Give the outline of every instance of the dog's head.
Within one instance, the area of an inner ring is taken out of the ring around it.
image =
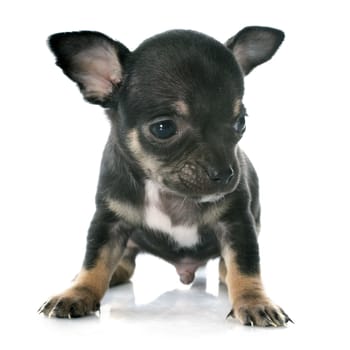
[[[209,37],[198,32],[178,30],[166,32],[146,40],[132,53],[122,44],[100,33],[92,32],[59,33],[50,37],[49,44],[65,74],[77,83],[86,100],[105,107],[112,122],[112,137],[129,162],[141,169],[146,176],[157,183],[165,190],[200,201],[215,200],[235,189],[240,179],[240,166],[236,151],[237,145],[245,130],[245,110],[242,100],[244,88],[243,79],[253,68],[271,58],[283,40],[284,34],[279,30],[263,27],[246,27],[224,45]]]

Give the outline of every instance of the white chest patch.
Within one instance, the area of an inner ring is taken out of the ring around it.
[[[198,243],[199,239],[198,233],[198,229],[197,225],[185,226],[187,225],[179,225],[173,226],[170,217],[160,209],[161,207],[161,200],[159,194],[160,190],[158,185],[151,181],[147,179],[145,186],[145,202],[146,204],[144,214],[144,219],[147,226],[152,229],[160,231],[167,234],[177,242],[181,246],[185,247],[189,247],[193,246]]]

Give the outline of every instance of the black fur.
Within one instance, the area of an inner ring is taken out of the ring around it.
[[[255,67],[271,58],[285,37],[281,31],[264,27],[247,27],[230,39],[225,46],[212,38],[197,32],[180,30],[170,31],[153,37],[142,43],[133,53],[123,45],[98,32],[59,33],[49,38],[49,46],[57,58],[57,64],[69,78],[76,82],[87,100],[105,107],[111,123],[111,133],[104,150],[96,199],[96,212],[89,230],[84,267],[88,271],[95,267],[103,249],[124,251],[130,245],[160,257],[176,265],[180,264],[187,259],[204,263],[209,259],[221,256],[226,247],[234,253],[237,266],[241,274],[254,277],[260,273],[257,235],[260,224],[260,213],[258,179],[252,164],[237,144],[243,135],[245,111],[242,101],[244,90],[243,77]],[[168,218],[173,226],[196,227],[200,239],[192,245],[183,242],[170,234],[148,224],[146,212],[151,205],[157,206],[157,210]],[[172,137],[163,139],[152,133],[152,126],[165,122],[177,128]],[[153,203],[151,190],[147,187],[150,183],[158,189],[159,202]],[[130,257],[135,258],[135,249]]]

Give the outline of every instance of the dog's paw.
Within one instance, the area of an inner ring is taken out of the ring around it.
[[[268,300],[257,300],[253,302],[252,301],[244,302],[244,299],[242,302],[235,304],[234,310],[233,308],[228,315],[238,319],[243,325],[249,326],[272,327],[278,327],[285,326],[289,322],[294,323],[284,311],[280,307],[275,305]]]
[[[73,288],[69,289],[63,293],[53,297],[47,301],[39,308],[38,312],[39,314],[43,313],[44,315],[49,317],[66,318],[74,318],[79,317],[86,316],[94,312],[99,311],[100,307],[100,302],[88,288],[78,287]]]

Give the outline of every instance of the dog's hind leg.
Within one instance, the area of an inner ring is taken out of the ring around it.
[[[140,250],[136,247],[132,246],[130,248],[129,244],[125,251],[112,276],[109,286],[112,287],[129,281],[133,274],[135,269],[135,261],[136,257]]]
[[[226,279],[227,271],[224,259],[221,257],[220,256],[219,267],[219,276],[220,282],[224,284],[226,283]]]

